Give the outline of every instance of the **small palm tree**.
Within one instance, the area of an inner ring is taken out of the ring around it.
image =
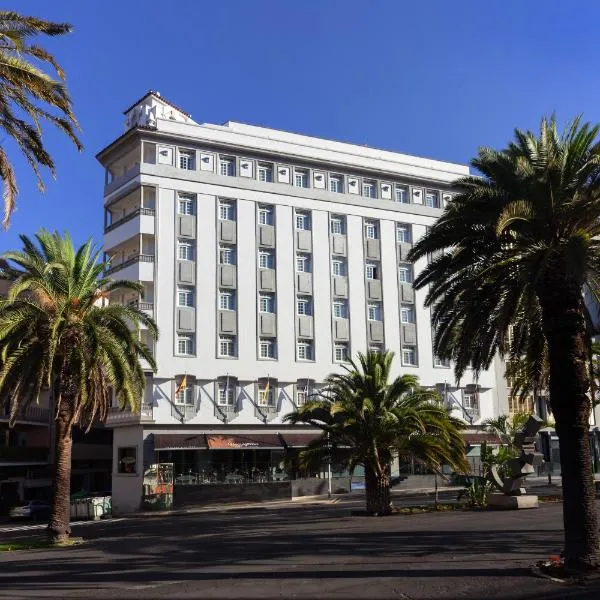
[[[414,247],[409,259],[436,256],[414,282],[417,289],[429,286],[426,304],[433,307],[434,347],[437,356],[454,360],[459,378],[470,365],[478,371],[489,367],[496,353],[514,360],[523,357],[539,367],[547,346],[550,402],[560,443],[564,505],[565,561],[570,568],[596,568],[600,563],[600,545],[588,434],[591,405],[591,387],[588,316],[583,297],[584,291],[597,300],[600,277],[600,145],[597,140],[599,128],[576,120],[560,135],[554,118],[542,120],[539,134],[515,130],[515,140],[504,150],[481,149],[471,165],[483,175],[466,177],[454,183],[458,192],[439,220]]]
[[[35,236],[37,243],[22,235],[23,251],[6,252],[2,257],[8,262],[3,273],[14,281],[6,298],[0,301],[0,395],[10,399],[12,424],[21,409],[38,400],[43,390],[50,390],[53,401],[56,424],[55,445],[55,470],[52,511],[49,524],[49,534],[55,542],[65,541],[69,537],[71,450],[71,436],[73,424],[88,430],[96,422],[105,421],[111,402],[111,389],[123,407],[138,407],[143,394],[146,380],[139,359],[144,358],[153,370],[156,364],[149,349],[139,341],[137,326],[142,323],[155,338],[158,333],[154,321],[138,308],[114,304],[107,305],[105,301],[110,291],[128,289],[141,293],[143,288],[136,282],[103,280],[102,274],[106,265],[99,261],[99,252],[88,242],[75,251],[69,237],[42,230]]]
[[[72,30],[69,24],[55,23],[34,17],[24,16],[12,11],[1,10],[0,15],[0,126],[8,137],[14,141],[21,150],[35,174],[41,192],[44,188],[38,166],[47,167],[54,176],[55,163],[45,148],[42,139],[41,120],[49,121],[65,133],[81,151],[82,147],[74,132],[77,124],[72,109],[71,100],[65,85],[65,74],[53,56],[37,44],[30,44],[29,39],[40,35],[53,36],[64,35]],[[15,174],[4,147],[0,146],[0,177],[4,183],[4,210],[3,227],[8,226],[18,192]],[[58,80],[49,75],[41,67],[49,64],[56,72]],[[58,110],[58,115],[48,111],[47,107]]]
[[[391,513],[390,490],[390,467],[394,455],[402,459],[414,458],[437,470],[445,463],[459,470],[465,470],[464,442],[461,435],[462,422],[450,416],[437,391],[421,388],[418,384],[418,378],[412,375],[403,375],[389,382],[390,372],[394,354],[388,351],[361,353],[345,369],[346,373],[333,373],[327,377],[324,390],[317,399],[306,404],[284,418],[291,423],[309,423],[321,429],[323,434],[308,447],[304,454],[304,459],[322,459],[330,453],[340,463],[352,469],[359,464],[365,468],[366,506],[368,514],[384,515]]]

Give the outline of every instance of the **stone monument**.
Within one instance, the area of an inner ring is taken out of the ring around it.
[[[508,460],[508,476],[504,476],[499,473],[497,464],[492,467],[492,476],[493,482],[500,491],[488,494],[488,506],[510,509],[537,508],[539,504],[537,495],[528,495],[523,485],[527,476],[535,473],[536,467],[543,463],[543,455],[535,450],[535,438],[542,425],[542,420],[534,415],[530,415],[528,420],[522,429],[514,435],[513,446],[520,450],[520,456]]]

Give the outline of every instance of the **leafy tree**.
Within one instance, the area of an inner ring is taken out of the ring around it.
[[[413,458],[438,470],[443,463],[465,471],[464,442],[461,435],[462,422],[452,417],[436,391],[422,388],[418,385],[418,378],[412,375],[402,375],[389,382],[394,353],[387,351],[382,353],[378,352],[359,353],[343,373],[333,373],[326,378],[325,388],[320,397],[306,404],[284,418],[291,423],[309,423],[321,429],[323,434],[304,451],[304,460],[323,460],[329,452],[336,461],[352,469],[360,463],[365,468],[366,506],[368,514],[385,515],[391,513],[390,490],[390,465],[395,454],[402,460]]]
[[[5,252],[4,276],[14,280],[6,298],[0,300],[0,395],[9,398],[11,405],[11,424],[23,408],[38,400],[43,390],[50,390],[53,401],[56,424],[55,443],[55,470],[52,511],[49,524],[49,535],[59,543],[69,537],[71,450],[71,436],[73,424],[88,430],[94,423],[105,421],[113,390],[122,407],[138,408],[146,381],[139,359],[143,358],[155,370],[155,363],[150,349],[140,342],[137,327],[143,323],[155,338],[158,333],[154,321],[143,312],[134,307],[105,303],[108,293],[121,289],[127,289],[142,293],[141,284],[127,281],[114,281],[101,277],[106,265],[99,261],[99,252],[88,242],[75,251],[69,237],[42,230],[35,235],[37,243],[22,235],[23,251]]]
[[[54,37],[68,33],[73,29],[69,24],[52,22],[29,16],[24,16],[12,11],[1,10],[0,15],[0,127],[17,145],[33,170],[38,182],[39,189],[43,192],[44,186],[39,170],[39,166],[48,168],[54,177],[55,171],[55,162],[44,146],[42,139],[41,120],[49,121],[68,136],[80,151],[82,147],[74,131],[78,125],[72,110],[72,104],[65,83],[65,74],[53,56],[41,47],[30,40],[41,35]],[[7,227],[14,209],[18,190],[15,174],[4,147],[0,145],[0,177],[4,183],[4,208],[3,227]],[[53,78],[42,69],[49,65],[54,69],[58,79]],[[50,112],[48,108],[58,110],[57,114]]]
[[[483,175],[463,177],[455,184],[458,192],[439,220],[413,248],[411,261],[428,255],[436,256],[414,282],[416,288],[430,287],[425,303],[433,307],[435,355],[454,360],[458,378],[470,364],[478,371],[489,367],[496,353],[513,358],[525,357],[532,363],[539,360],[547,343],[550,401],[560,442],[563,485],[566,565],[574,569],[597,568],[600,561],[599,538],[588,436],[590,409],[589,332],[583,296],[585,292],[597,300],[600,280],[600,148],[597,139],[599,129],[575,120],[561,135],[554,118],[541,121],[539,134],[515,130],[515,139],[502,151],[482,147],[471,165]]]

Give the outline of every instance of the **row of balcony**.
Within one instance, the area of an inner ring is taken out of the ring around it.
[[[148,404],[142,404],[137,412],[129,409],[122,410],[120,407],[110,407],[106,422],[108,424],[128,424],[152,422],[153,420],[153,407]]]
[[[0,446],[0,462],[19,463],[19,462],[28,463],[44,463],[49,461],[49,449],[45,447],[8,446]]]
[[[141,263],[154,263],[155,256],[150,254],[138,253],[128,258],[117,264],[113,264],[105,271],[105,275],[110,275],[127,267]],[[126,278],[134,280],[136,279],[140,280],[140,278],[128,277]]]
[[[105,226],[105,233],[107,233],[139,216],[147,216],[154,217],[155,213],[155,209],[151,208],[147,208],[139,207],[121,218]]]
[[[17,422],[27,422],[49,424],[51,417],[50,409],[33,405],[31,405],[19,411],[16,418]],[[10,417],[10,409],[5,405],[0,408],[0,421],[8,421]]]

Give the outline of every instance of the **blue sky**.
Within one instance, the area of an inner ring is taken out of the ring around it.
[[[600,122],[600,47],[596,39],[600,5],[593,0],[570,3],[559,0],[505,0],[501,2],[425,0],[253,0],[156,2],[139,0],[88,2],[29,0],[11,4],[17,11],[73,24],[76,30],[68,37],[44,42],[64,66],[86,149],[81,155],[49,127],[44,138],[57,161],[57,181],[46,177],[47,191],[39,195],[32,176],[11,145],[22,195],[9,232],[0,232],[0,251],[19,246],[18,233],[32,234],[40,227],[70,231],[78,244],[91,236],[101,244],[103,172],[93,156],[123,131],[122,110],[151,88],[188,111],[196,121],[219,123],[229,119],[458,162],[467,162],[481,145],[504,146],[515,127],[534,128],[542,115],[555,111],[561,122],[582,112],[587,120]]]

